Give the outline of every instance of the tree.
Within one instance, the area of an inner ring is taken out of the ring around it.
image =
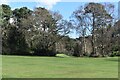
[[[112,50],[111,49],[112,52],[111,56],[120,56],[120,25],[119,27],[120,23],[120,20],[118,20],[113,27],[111,27],[112,38],[111,36],[112,42],[111,40],[112,44],[111,46]]]
[[[97,36],[95,32],[96,32],[97,29],[102,28],[102,35],[103,33],[103,26],[105,28],[110,22],[112,18],[110,14],[107,14],[109,13],[105,10],[105,6],[101,4],[97,3],[89,3],[85,8],[85,13],[93,15],[92,16],[92,41],[93,51],[92,55],[96,54],[97,46],[95,43],[98,42],[96,40]],[[103,43],[102,41],[102,50],[104,48]],[[103,52],[102,53],[103,55]]]
[[[27,28],[28,26],[28,30],[26,30],[26,35],[27,41],[33,53],[33,54],[40,55],[46,56],[44,55],[51,56],[55,56],[56,52],[55,49],[55,45],[56,43],[59,39],[59,33],[64,33],[61,35],[67,34],[68,32],[66,25],[67,23],[66,24],[67,20],[65,23],[65,20],[62,20],[62,17],[59,13],[55,12],[51,12],[47,10],[44,8],[38,7],[40,8],[36,8],[33,12],[32,15],[31,15],[26,19],[22,19],[22,25],[26,26]]]
[[[12,56],[12,54],[17,55],[28,55],[25,53],[28,53],[28,49],[27,51],[28,47],[26,43],[25,38],[22,33],[23,32],[18,31],[18,29],[14,26],[12,26],[9,30],[8,35],[7,42],[9,49],[10,47],[10,52],[9,52]]]
[[[104,52],[100,53],[97,52],[98,46],[101,45],[102,45],[102,52],[104,47],[103,43],[105,42],[101,41],[101,42],[99,45],[97,40],[99,35],[100,36],[101,35],[102,37],[101,38],[102,40],[104,35],[102,34],[104,33],[103,30],[104,29],[111,23],[112,18],[111,14],[108,13],[106,9],[106,6],[103,5],[99,3],[89,3],[87,4],[74,12],[73,14],[76,20],[77,18],[77,21],[74,21],[78,23],[77,26],[77,30],[81,31],[80,32],[81,35],[82,33],[83,40],[82,38],[83,47],[85,43],[85,36],[87,35],[91,35],[92,38],[91,39],[92,49],[93,47],[92,51],[93,50],[91,54],[91,56],[98,56],[102,54],[104,54]],[[83,49],[83,53],[85,53],[85,48],[84,46]],[[96,32],[100,31],[100,33],[99,34]]]
[[[24,7],[19,10],[18,8],[16,11],[17,12],[12,11],[9,5],[2,5],[3,12],[2,15],[3,24],[2,25],[2,36],[3,36],[2,38],[3,42],[2,40],[3,46],[3,50],[2,48],[3,52],[1,53],[6,54],[13,54],[17,55],[20,54],[20,55],[28,53],[28,49],[25,39],[25,33],[24,35],[25,30],[22,29],[24,28],[20,25],[21,23],[21,18],[26,18],[25,16],[28,16],[24,14],[28,14],[27,10],[29,9],[25,8]],[[22,15],[19,17],[17,16]],[[16,14],[19,13],[21,14]],[[23,14],[24,16],[22,16]]]
[[[74,11],[72,15],[73,17],[73,21],[72,19],[73,23],[74,25],[75,23],[74,27],[79,35],[80,35],[81,38],[82,36],[81,41],[81,48],[82,46],[81,50],[82,48],[81,52],[81,56],[85,55],[86,51],[85,50],[85,45],[86,41],[85,43],[85,37],[90,34],[87,34],[88,30],[89,32],[89,27],[90,23],[89,25],[90,20],[89,22],[89,17],[86,13],[85,15],[85,10],[83,8],[85,7],[81,6],[78,10]]]
[[[1,17],[1,22],[2,22],[0,26],[1,27],[2,41],[2,53],[9,53],[9,48],[7,43],[8,33],[10,27],[9,20],[12,15],[12,11],[9,5],[2,4],[1,6],[2,10]]]

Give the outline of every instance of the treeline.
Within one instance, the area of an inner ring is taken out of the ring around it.
[[[64,20],[63,19],[61,15],[57,12],[48,11],[47,9],[39,7],[40,8],[36,8],[33,10],[31,10],[26,7],[19,8],[12,10],[11,11],[11,7],[8,5],[4,5],[3,3],[2,8],[2,14],[1,18],[2,24],[1,23],[2,37],[2,54],[7,55],[31,55],[48,56],[55,56],[56,54],[55,45],[57,41],[65,35],[69,33],[69,30],[68,25],[70,24],[68,21]]]
[[[80,36],[78,39],[78,42],[76,46],[75,44],[74,54],[72,55],[79,56],[84,56],[97,57],[102,56],[100,57],[109,56],[119,56],[120,54],[120,20],[117,19],[116,21],[115,16],[116,15],[114,11],[115,11],[115,6],[113,4],[107,3],[103,4],[97,3],[89,3],[83,6],[80,6],[80,8],[78,10],[74,11],[72,15],[73,19],[72,18],[72,23],[74,27]]]
[[[105,5],[98,3],[87,3],[86,5],[82,6],[77,10],[73,12],[71,20],[69,21],[63,19],[61,14],[57,12],[48,11],[47,9],[39,7],[34,9],[35,10],[31,10],[26,7],[18,8],[13,10],[12,11],[10,6],[5,4],[1,5],[1,9],[2,13],[0,20],[3,23],[0,23],[2,36],[2,54],[5,55],[23,55],[44,56],[54,56],[58,53],[64,53],[71,56],[78,56],[76,57],[85,56],[97,57],[102,56],[119,56],[120,54],[120,29],[119,24],[120,26],[120,21],[114,22],[114,19],[112,15],[112,12],[114,8],[114,5],[110,4]],[[79,38],[73,39],[67,36],[72,30],[76,30],[77,32],[80,36]]]

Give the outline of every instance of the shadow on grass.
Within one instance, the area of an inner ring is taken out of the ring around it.
[[[109,58],[111,59],[106,59],[104,60],[116,62],[120,62],[120,58]]]

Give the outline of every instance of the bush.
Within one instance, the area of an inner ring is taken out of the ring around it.
[[[2,54],[5,55],[29,55],[28,46],[27,42],[26,44],[25,35],[24,36],[23,32],[19,31],[15,26],[11,26],[13,27],[10,27],[9,31],[8,29],[8,34],[6,35],[8,35],[6,39],[3,38],[3,40],[6,40],[4,41],[3,42],[2,48],[3,46]]]
[[[115,45],[113,46],[112,47],[112,51],[120,51],[120,45]]]
[[[41,49],[37,49],[39,50],[35,50],[33,55],[36,56],[56,56],[56,52],[52,51],[53,50]]]
[[[113,57],[116,56],[120,56],[120,51],[113,51],[111,55],[109,56]]]

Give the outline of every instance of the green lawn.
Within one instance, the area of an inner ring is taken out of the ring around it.
[[[3,64],[2,66],[3,74],[2,73],[3,78],[117,78],[118,76],[118,59],[117,57],[113,58],[83,58],[65,57],[39,57],[21,56],[2,56],[2,60]]]

